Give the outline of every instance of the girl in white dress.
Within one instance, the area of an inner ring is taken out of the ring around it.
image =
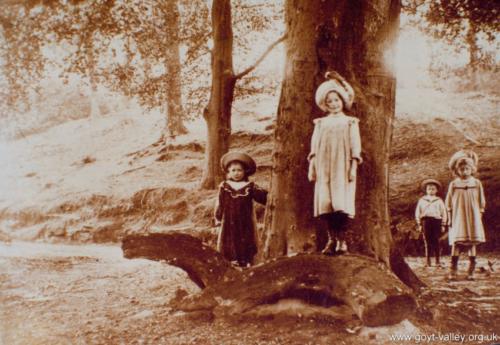
[[[359,130],[358,119],[344,113],[351,108],[354,98],[354,92],[351,86],[336,72],[326,74],[327,80],[320,85],[316,92],[315,99],[318,106],[327,113],[325,116],[314,120],[315,126],[311,141],[311,150],[308,156],[309,164],[308,180],[315,182],[314,197],[314,216],[326,221],[328,225],[328,241],[322,252],[327,255],[346,252],[345,231],[348,220],[355,217],[355,197],[357,166],[362,163],[361,152],[361,142]]]
[[[485,234],[482,222],[482,215],[485,209],[486,202],[482,185],[479,179],[472,176],[476,171],[477,167],[477,155],[471,151],[458,151],[450,160],[450,169],[454,172],[457,177],[449,185],[448,192],[446,197],[445,204],[450,215],[451,225],[451,229],[449,233],[449,243],[452,247],[452,252],[450,274],[450,280],[456,280],[458,262],[460,249],[467,249],[470,262],[467,279],[472,281],[476,262],[476,245],[485,242]]]

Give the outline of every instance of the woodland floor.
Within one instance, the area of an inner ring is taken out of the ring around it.
[[[429,287],[419,295],[419,309],[415,316],[394,326],[370,328],[335,319],[301,315],[300,308],[294,308],[292,302],[285,308],[273,307],[258,315],[227,318],[216,318],[206,313],[184,313],[172,311],[168,303],[179,287],[193,294],[198,288],[189,280],[184,272],[167,264],[145,260],[129,260],[122,258],[120,247],[115,246],[47,244],[14,241],[9,244],[0,242],[0,344],[10,345],[33,344],[289,344],[414,344],[422,343],[445,344],[462,343],[458,341],[439,340],[439,336],[461,335],[466,337],[465,344],[493,344],[492,337],[499,334],[500,304],[499,272],[477,274],[477,279],[472,282],[464,280],[466,268],[465,258],[460,266],[461,280],[448,283],[445,278],[448,269],[424,268],[422,258],[408,258],[410,264]],[[478,267],[487,267],[486,260],[500,262],[500,256],[489,255],[479,259]],[[407,341],[391,337],[405,336],[414,337]],[[424,340],[423,336],[436,337],[433,341]],[[468,338],[481,335],[485,341]],[[448,263],[449,257],[442,261]]]

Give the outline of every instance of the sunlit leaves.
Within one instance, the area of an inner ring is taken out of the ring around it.
[[[446,40],[458,49],[465,48],[470,51],[471,59],[471,64],[488,64],[487,58],[488,54],[480,51],[477,41],[480,35],[491,43],[498,43],[498,36],[500,29],[500,21],[498,20],[500,13],[500,1],[496,0],[403,0],[403,7],[413,18],[412,24],[416,24],[426,32],[437,38]]]

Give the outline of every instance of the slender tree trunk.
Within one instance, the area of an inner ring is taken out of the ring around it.
[[[476,71],[479,61],[479,52],[480,50],[477,43],[477,31],[478,31],[477,27],[472,20],[468,20],[468,25],[469,25],[467,30],[466,41],[469,48],[469,65],[473,71]]]
[[[93,81],[91,81],[88,89],[90,106],[90,118],[93,119],[100,117],[100,112],[98,99],[97,86]]]
[[[98,100],[97,87],[97,82],[95,72],[95,66],[97,62],[94,53],[94,48],[91,41],[87,41],[86,45],[86,49],[88,53],[88,60],[89,66],[87,69],[87,73],[89,84],[88,90],[90,105],[90,118],[93,119],[100,117],[100,112]]]
[[[167,68],[169,80],[169,86],[166,91],[167,95],[167,119],[165,136],[174,137],[182,134],[186,134],[187,130],[183,122],[183,115],[181,81],[181,74],[180,47],[179,49],[180,41],[179,37],[180,23],[178,4],[177,0],[169,0],[165,2],[165,9],[168,14],[169,32],[171,39],[171,43],[167,49]]]
[[[312,217],[312,206],[313,184],[307,181],[307,155],[313,128],[312,121],[319,113],[314,101],[314,93],[327,70],[336,70],[352,84],[356,91],[356,102],[352,113],[359,118],[364,162],[359,168],[356,205],[357,214],[350,233],[350,250],[371,256],[390,265],[392,244],[388,207],[389,155],[395,106],[395,80],[390,67],[399,25],[400,0],[377,0],[373,1],[353,0],[333,1],[311,0],[287,0],[285,7],[288,36],[286,43],[286,69],[278,111],[271,188],[265,219],[265,241],[264,256],[268,258],[310,249],[314,241],[316,224]]]
[[[469,53],[469,57],[470,79],[474,88],[479,84],[478,72],[477,74],[480,61],[480,49],[477,43],[477,35],[478,29],[476,25],[472,20],[469,20],[468,23],[469,24],[466,36],[466,40],[468,47]]]
[[[230,0],[213,0],[212,7],[212,30],[213,46],[211,66],[212,74],[211,92],[209,102],[204,112],[204,118],[207,124],[207,143],[205,151],[205,166],[204,173],[201,184],[202,188],[211,189],[215,188],[222,179],[223,175],[219,163],[222,156],[229,149],[229,139],[231,131],[231,110],[234,94],[235,80],[232,60],[233,38],[231,18],[231,7]]]

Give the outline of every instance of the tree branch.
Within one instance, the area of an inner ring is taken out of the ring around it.
[[[256,60],[256,62],[241,72],[235,75],[234,78],[236,80],[240,79],[255,69],[265,58],[276,46],[282,42],[287,38],[287,34],[285,34],[282,36],[268,47],[266,51]]]

